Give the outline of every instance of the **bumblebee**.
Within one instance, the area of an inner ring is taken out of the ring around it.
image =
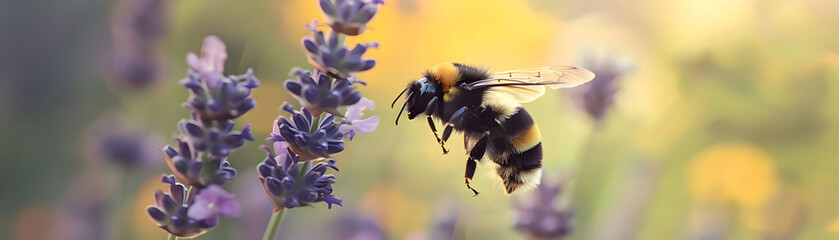
[[[508,196],[521,187],[531,189],[540,183],[542,153],[541,134],[531,115],[520,105],[534,100],[545,94],[544,85],[554,89],[578,86],[593,79],[595,74],[585,69],[569,66],[542,67],[492,73],[486,69],[455,63],[440,63],[424,73],[422,78],[409,82],[407,86],[392,103],[391,108],[406,93],[406,99],[396,119],[396,126],[403,112],[407,110],[407,119],[413,119],[421,115],[426,115],[428,123],[444,154],[448,153],[445,144],[453,131],[462,132],[464,136],[464,146],[468,155],[464,177],[467,188],[478,195],[478,191],[471,187],[469,181],[473,178],[477,164],[486,156],[493,163],[494,171],[501,180]],[[434,118],[446,125],[441,138],[438,133]]]

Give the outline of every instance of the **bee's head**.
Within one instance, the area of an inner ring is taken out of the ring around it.
[[[405,101],[396,120],[396,124],[398,125],[398,120],[404,110],[408,110],[408,118],[412,119],[423,113],[430,114],[433,110],[432,106],[436,103],[439,94],[438,85],[435,81],[423,78],[410,82],[406,87],[392,103],[392,108],[403,94],[407,93],[406,101]]]

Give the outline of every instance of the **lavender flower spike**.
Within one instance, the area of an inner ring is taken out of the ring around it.
[[[146,88],[156,82],[160,76],[162,71],[160,50],[161,40],[168,32],[169,14],[172,6],[171,2],[163,0],[120,0],[116,2],[111,27],[113,42],[113,56],[112,63],[114,78],[119,85],[131,90],[137,90]]]
[[[320,5],[325,15],[328,25],[337,31],[353,36],[359,35],[365,31],[367,27],[366,25],[377,13],[379,4],[384,4],[384,0],[374,0],[370,1],[358,0],[320,0]]]
[[[292,208],[302,206],[308,206],[314,203],[320,202],[324,202],[328,204],[328,208],[331,208],[332,204],[342,205],[342,199],[331,194],[333,190],[332,185],[335,181],[335,176],[330,174],[325,174],[329,167],[338,172],[338,168],[335,165],[335,160],[331,159],[315,164],[307,169],[303,169],[303,174],[300,174],[299,157],[298,155],[286,149],[279,149],[275,156],[268,147],[261,146],[267,153],[267,157],[265,161],[257,167],[259,174],[259,179],[262,183],[266,193],[268,194],[275,206],[275,212],[285,208]],[[288,145],[284,143],[281,143],[279,148]]]
[[[514,207],[519,212],[515,224],[515,229],[524,234],[532,239],[561,239],[567,236],[571,231],[573,227],[572,222],[573,212],[569,209],[556,207],[555,203],[562,191],[562,183],[551,184],[551,181],[544,181],[535,189],[529,202],[525,204],[515,202]]]
[[[327,40],[324,33],[325,32],[313,29],[314,37],[303,38],[303,45],[307,52],[309,62],[311,66],[324,72],[327,72],[336,77],[344,78],[348,78],[354,73],[368,70],[374,67],[377,62],[373,59],[363,59],[362,56],[369,48],[378,48],[378,43],[372,42],[365,44],[358,44],[351,50],[344,44],[338,33],[331,31]]]
[[[159,146],[162,141],[159,136],[145,128],[136,128],[130,126],[119,119],[107,119],[96,127],[95,131],[90,139],[90,153],[94,159],[113,164],[127,170],[134,170],[152,167],[159,163],[160,157]]]
[[[285,88],[311,112],[315,115],[320,115],[321,112],[328,112],[334,115],[341,115],[336,108],[349,105],[357,103],[361,98],[361,94],[356,90],[355,83],[365,84],[360,81],[342,78],[334,78],[316,69],[313,76],[311,72],[298,68],[293,68],[290,75],[297,78],[285,80]]]
[[[340,152],[344,150],[343,134],[339,132],[338,127],[334,122],[334,116],[326,113],[320,122],[314,122],[314,116],[304,107],[300,112],[296,112],[287,102],[282,109],[292,114],[291,119],[281,116],[275,121],[273,131],[270,137],[265,139],[268,141],[277,142],[282,141],[288,143],[291,150],[298,155],[303,162],[318,159],[329,158],[330,155]]]
[[[347,108],[344,119],[341,120],[341,125],[339,126],[339,130],[343,135],[351,140],[355,137],[355,132],[368,133],[375,130],[379,123],[379,116],[373,116],[366,119],[361,119],[364,110],[367,109],[375,110],[375,103],[371,100],[363,97],[359,102]]]
[[[218,224],[218,217],[234,217],[240,214],[242,208],[232,194],[226,192],[219,186],[233,179],[236,173],[228,161],[230,153],[254,138],[250,130],[250,125],[246,124],[241,131],[236,131],[234,120],[254,107],[256,102],[250,97],[251,90],[260,84],[250,68],[244,75],[224,77],[223,72],[223,64],[227,57],[226,48],[223,42],[215,36],[205,37],[201,58],[191,52],[187,57],[187,63],[190,67],[185,78],[179,82],[191,92],[188,102],[183,104],[191,113],[191,118],[178,123],[179,136],[174,139],[178,141],[177,148],[168,145],[163,148],[164,160],[175,175],[163,177],[163,182],[171,184],[170,193],[156,192],[157,206],[152,206],[147,209],[151,217],[159,226],[175,236],[184,237],[194,237],[205,232]],[[189,192],[184,185],[176,183],[176,178],[190,186]]]

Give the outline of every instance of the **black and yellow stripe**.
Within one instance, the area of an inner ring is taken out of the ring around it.
[[[501,124],[502,128],[494,131],[505,130],[505,137],[497,137],[492,139],[492,149],[490,158],[498,165],[496,171],[503,183],[508,195],[523,185],[534,185],[538,183],[541,172],[542,149],[541,140],[541,134],[537,126],[528,112],[520,106],[514,114],[513,114]]]

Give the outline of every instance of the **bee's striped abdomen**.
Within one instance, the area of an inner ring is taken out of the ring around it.
[[[512,115],[501,124],[501,131],[505,131],[504,137],[496,137],[492,142],[493,153],[491,157],[494,162],[499,165],[496,172],[502,180],[506,191],[509,194],[513,192],[519,187],[523,185],[532,187],[539,183],[541,175],[542,146],[541,145],[541,134],[537,126],[528,112],[524,109],[519,107],[514,115]]]

